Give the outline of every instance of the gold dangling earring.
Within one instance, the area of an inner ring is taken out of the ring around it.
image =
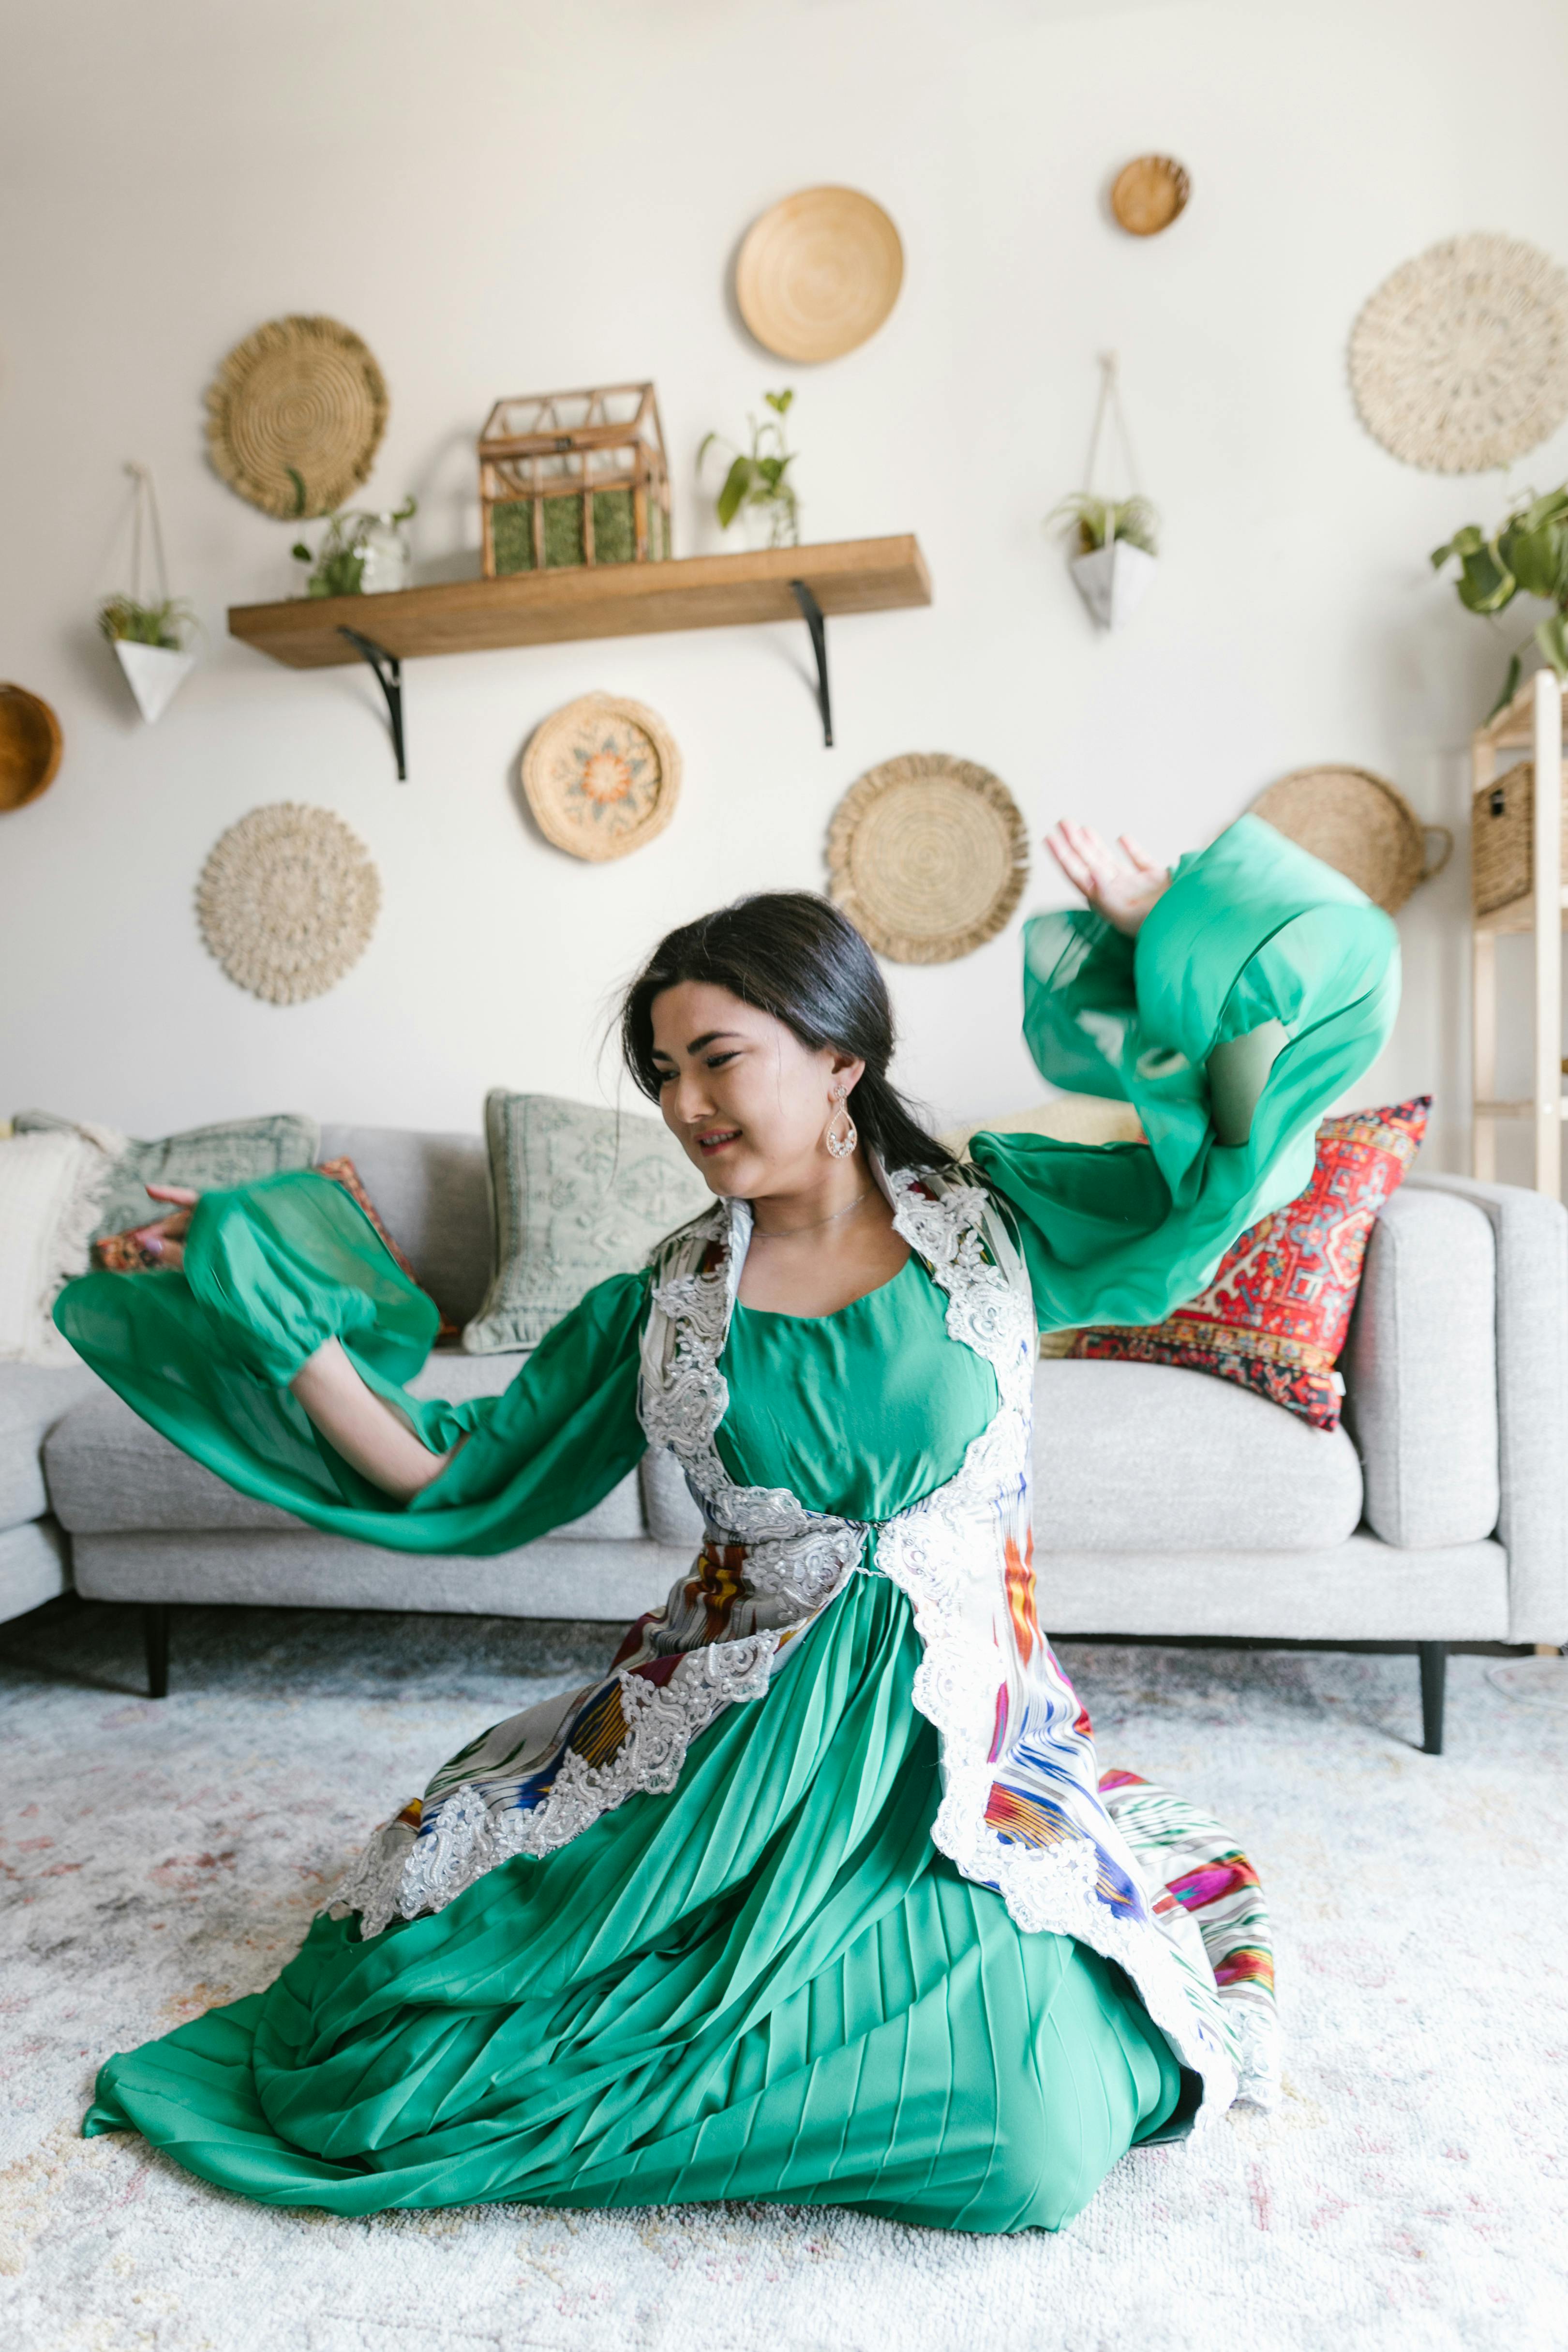
[[[825,1136],[826,1148],[831,1155],[840,1160],[852,1156],[858,1144],[858,1130],[845,1105],[845,1088],[839,1087],[833,1090],[834,1110]],[[846,1131],[841,1136],[835,1132],[841,1118],[844,1120]]]

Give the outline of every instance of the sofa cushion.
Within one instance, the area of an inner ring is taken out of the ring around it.
[[[594,1547],[549,1536],[514,1550],[486,1557],[405,1554],[312,1531],[230,1530],[214,1533],[88,1535],[72,1544],[76,1586],[86,1598],[138,1602],[155,1601],[387,1610],[606,1621],[618,1628],[660,1603],[689,1562],[648,1539]],[[618,1637],[607,1633],[604,1655],[607,1668]]]
[[[476,1313],[489,1282],[492,1244],[488,1165],[481,1136],[328,1124],[321,1130],[322,1159],[350,1158],[367,1192],[420,1280],[453,1323],[461,1326]]]
[[[277,1113],[231,1120],[152,1140],[118,1137],[119,1149],[99,1213],[94,1237],[116,1234],[155,1213],[145,1189],[149,1183],[192,1186],[200,1191],[233,1187],[278,1171],[308,1168],[319,1155],[317,1121],[299,1114]],[[49,1112],[22,1111],[14,1116],[16,1134],[66,1130],[95,1134]]]
[[[1237,1382],[1326,1430],[1338,1427],[1343,1382],[1334,1369],[1346,1340],[1369,1234],[1379,1211],[1406,1174],[1425,1133],[1431,1098],[1422,1097],[1385,1108],[1331,1117],[1318,1126],[1313,1178],[1297,1198],[1246,1230],[1226,1254],[1206,1287],[1153,1326],[1085,1328],[1066,1346],[1061,1333],[1045,1352],[1110,1360],[1134,1360],[1183,1367]]]
[[[497,1231],[497,1269],[484,1304],[463,1335],[465,1347],[479,1354],[532,1347],[595,1285],[613,1274],[639,1269],[658,1242],[713,1202],[705,1181],[662,1119],[545,1096],[514,1095],[497,1089],[486,1097],[486,1113]]]
[[[300,1530],[305,1523],[290,1514],[247,1497],[187,1456],[140,1419],[122,1401],[99,1384],[98,1393],[67,1414],[53,1432],[46,1450],[46,1475],[50,1501],[62,1522],[73,1534],[144,1531],[245,1529]],[[458,1401],[501,1391],[517,1373],[517,1358],[478,1359],[444,1352],[432,1360],[410,1385],[413,1393]],[[558,1538],[610,1541],[642,1538],[644,1531],[639,1484],[633,1470],[588,1514],[555,1532]]]
[[[1317,1551],[1346,1540],[1361,1520],[1363,1496],[1360,1464],[1345,1431],[1323,1432],[1240,1387],[1191,1370],[1136,1362],[1046,1360],[1037,1367],[1033,1506],[1037,1552]]]
[[[67,1545],[61,1530],[53,1519],[46,1517],[0,1531],[0,1622],[21,1615],[68,1589],[71,1580]]]
[[[1491,1536],[1500,1512],[1496,1250],[1491,1223],[1480,1206],[1443,1191],[1404,1190],[1384,1207],[1374,1228],[1345,1359],[1347,1424],[1362,1454],[1367,1524],[1388,1543],[1414,1549],[1460,1544]]]
[[[35,1520],[48,1509],[42,1462],[43,1444],[49,1430],[83,1399],[101,1390],[98,1378],[76,1360],[57,1368],[0,1362],[0,1530]]]
[[[684,1473],[674,1455],[665,1449],[650,1449],[642,1459],[640,1473],[644,1516],[650,1536],[663,1545],[684,1548],[690,1556],[703,1542],[704,1525],[700,1510],[693,1498]]]

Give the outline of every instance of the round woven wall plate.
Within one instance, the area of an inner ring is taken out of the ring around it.
[[[333,319],[319,316],[290,316],[264,324],[229,352],[207,394],[209,455],[217,472],[240,496],[279,520],[320,516],[338,508],[368,479],[387,421],[390,399],[376,360],[358,335]],[[299,474],[307,492],[302,505],[289,467]]]
[[[1368,431],[1396,457],[1414,467],[1440,473],[1473,473],[1508,465],[1547,439],[1568,416],[1568,278],[1545,252],[1500,236],[1478,233],[1437,244],[1397,269],[1371,297],[1354,323],[1348,354],[1356,407]]]
[[[1143,237],[1156,235],[1173,224],[1186,207],[1190,193],[1190,177],[1183,165],[1167,156],[1144,155],[1124,165],[1111,190],[1111,206],[1117,223],[1130,234]]]
[[[877,331],[893,310],[901,289],[904,265],[902,244],[892,219],[873,200],[850,188],[822,185],[792,194],[756,221],[744,240],[737,264],[736,295],[746,325],[763,348],[789,360],[810,362],[831,360],[857,348]]]
[[[254,810],[222,835],[204,866],[196,894],[198,920],[204,943],[231,980],[260,999],[277,1005],[302,1003],[325,994],[360,960],[373,932],[382,897],[378,874],[363,844],[335,813],[285,802]]]
[[[593,693],[568,704],[540,724],[525,749],[521,772],[528,801],[541,831],[555,846],[591,863],[623,856],[654,838],[670,823],[680,790],[681,765],[678,749],[662,719],[640,702]]]
[[[1028,835],[1021,814],[1005,786],[988,769],[944,753],[911,753],[881,763],[852,784],[832,817],[828,849],[831,894],[873,948],[894,962],[938,963],[965,956],[1001,929],[1018,907],[1029,875]]]
[[[0,684],[0,812],[15,811],[39,796],[55,778],[62,756],[63,738],[57,717],[47,703],[26,689],[13,684]]]
[[[1453,836],[1444,826],[1426,826],[1393,783],[1371,772],[1350,766],[1326,766],[1295,772],[1267,788],[1251,804],[1251,813],[1343,874],[1392,915],[1401,908],[1417,886],[1441,870],[1452,851]],[[1427,835],[1437,836],[1440,847],[1428,855]]]

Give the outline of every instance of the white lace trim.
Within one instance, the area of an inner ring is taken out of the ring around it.
[[[1205,2084],[1204,2117],[1228,2108],[1237,2095],[1237,2074],[1219,2040],[1219,2021],[1206,2025],[1176,1960],[1155,1925],[1118,1918],[1097,1898],[1098,1858],[1085,1841],[1040,1850],[1004,1841],[984,1819],[995,1770],[988,1759],[997,1666],[996,1654],[967,1627],[960,1601],[976,1528],[998,1495],[1016,1493],[1029,1474],[1033,1384],[1033,1319],[1027,1282],[998,1215],[976,1188],[955,1187],[937,1201],[915,1191],[909,1176],[889,1175],[897,1228],[927,1262],[948,1297],[947,1330],[994,1365],[1002,1402],[991,1423],[971,1444],[956,1475],[930,1496],[888,1521],[878,1537],[878,1567],[909,1596],[925,1654],[913,1683],[913,1700],[941,1738],[944,1793],[932,1831],[933,1843],[971,1880],[995,1887],[1024,1931],[1068,1933],[1127,1970],[1155,2022]]]
[[[497,1864],[523,1854],[538,1857],[562,1847],[636,1792],[668,1793],[677,1783],[690,1743],[728,1706],[766,1695],[779,1641],[777,1633],[765,1631],[740,1640],[686,1652],[662,1685],[626,1668],[615,1677],[628,1732],[616,1752],[599,1767],[568,1749],[548,1795],[531,1811],[488,1803],[480,1787],[465,1782],[447,1795],[418,1834],[397,1819],[382,1827],[329,1898],[329,1909],[360,1912],[361,1936],[375,1937],[396,1916],[407,1918],[443,1909]]]

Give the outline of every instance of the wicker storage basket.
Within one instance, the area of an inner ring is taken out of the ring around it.
[[[1533,762],[1519,762],[1473,794],[1471,834],[1473,910],[1476,916],[1489,915],[1530,895],[1532,889]],[[1568,765],[1564,762],[1563,867],[1568,872]]]

